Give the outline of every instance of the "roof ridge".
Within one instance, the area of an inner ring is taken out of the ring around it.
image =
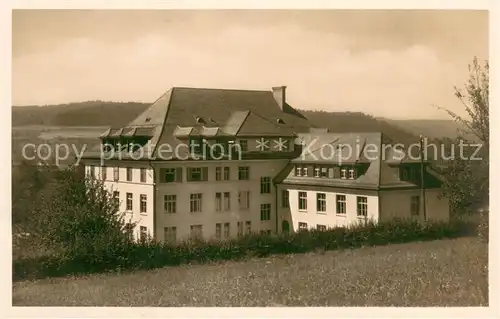
[[[229,91],[248,92],[261,92],[272,93],[272,91],[271,90],[253,89],[246,89],[226,88],[219,88],[201,87],[197,87],[179,86],[172,86],[172,89],[185,89],[200,90],[204,90],[223,91]]]

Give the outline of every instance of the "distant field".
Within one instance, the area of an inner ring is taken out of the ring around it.
[[[124,274],[91,275],[87,277],[47,279],[30,282],[18,282],[13,285],[13,306],[243,306],[488,306],[488,256],[487,245],[474,238],[459,238],[461,239],[384,246],[343,251],[281,256],[237,262],[228,262],[205,265],[190,265]]]

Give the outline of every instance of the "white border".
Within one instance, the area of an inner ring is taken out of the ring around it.
[[[496,212],[500,212],[499,205],[494,201],[490,204],[492,213],[490,219],[491,230],[489,267],[490,271],[490,308],[484,308],[294,308],[193,308],[97,308],[83,307],[73,308],[53,307],[49,308],[33,307],[12,307],[11,252],[12,254],[10,230],[11,221],[9,205],[11,198],[10,177],[11,164],[10,160],[11,126],[11,92],[10,88],[11,74],[6,70],[11,70],[11,9],[161,9],[219,9],[223,8],[246,9],[391,9],[490,9],[490,30],[500,30],[497,22],[499,5],[497,0],[455,0],[451,1],[427,0],[406,1],[396,0],[375,1],[371,0],[345,1],[297,0],[279,1],[265,0],[227,1],[219,0],[179,1],[115,0],[111,1],[93,0],[72,1],[68,0],[39,1],[20,0],[12,4],[0,1],[1,11],[0,22],[2,26],[0,35],[3,42],[0,52],[2,67],[0,75],[2,85],[0,95],[4,106],[0,107],[2,123],[1,128],[4,138],[4,155],[1,159],[4,169],[0,170],[0,180],[6,181],[1,185],[1,221],[4,250],[1,265],[3,274],[1,283],[3,308],[0,312],[10,317],[37,317],[41,318],[66,317],[83,317],[87,318],[102,317],[184,317],[226,318],[267,317],[296,318],[328,317],[363,318],[371,317],[376,318],[431,318],[448,317],[459,318],[500,317],[499,308],[496,301],[498,297],[498,273],[499,265],[498,240],[499,234],[496,230],[499,219]],[[496,164],[498,149],[497,135],[494,123],[498,118],[500,111],[495,107],[491,107],[492,135],[490,176],[500,176]],[[499,64],[490,58],[491,71],[491,94],[490,101],[492,105],[500,104],[498,94],[500,81],[494,77],[499,74]],[[490,57],[495,56],[498,52],[498,38],[490,31]],[[497,185],[491,183],[491,198],[498,198]]]

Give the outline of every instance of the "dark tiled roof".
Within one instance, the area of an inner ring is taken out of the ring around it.
[[[416,184],[400,180],[398,165],[402,163],[412,163],[402,151],[397,152],[392,146],[391,140],[380,132],[368,133],[329,133],[320,132],[316,133],[298,134],[304,144],[302,154],[290,162],[296,164],[335,164],[340,165],[344,164],[369,163],[369,167],[364,174],[353,180],[307,178],[309,177],[295,177],[291,166],[289,166],[275,178],[275,183],[293,184],[298,185],[302,184],[349,188],[367,188],[380,189],[416,187]],[[432,174],[438,174],[434,170]]]
[[[207,129],[203,127],[220,127],[216,135],[257,136],[292,136],[296,133],[308,131],[310,126],[306,118],[297,111],[287,104],[282,110],[274,98],[271,91],[234,90],[220,89],[209,89],[174,87],[164,94],[145,111],[124,128],[107,130],[104,135],[119,136],[133,128],[136,132],[147,125],[152,131],[152,136],[147,150],[141,150],[146,158],[154,158],[157,154],[157,146],[164,144],[174,148],[182,142],[174,135],[178,127],[191,129],[197,132],[205,131],[212,134],[215,129]],[[94,153],[100,149],[98,145],[90,150],[85,157],[95,157]],[[276,119],[281,119],[280,124]]]

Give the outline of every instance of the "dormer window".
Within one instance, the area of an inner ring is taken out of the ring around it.
[[[209,122],[212,123],[214,123],[215,125],[216,121],[212,118],[209,118]]]
[[[349,179],[356,179],[357,177],[356,170],[354,169],[349,169],[348,174],[349,172]]]
[[[146,123],[149,123],[151,121],[151,117],[147,117],[145,120]]]
[[[347,179],[347,170],[346,168],[342,168],[340,172],[341,172],[341,179]]]
[[[278,124],[284,124],[286,123],[282,120],[284,119],[278,118],[276,120]]]
[[[196,117],[196,122],[199,124],[204,124],[206,123],[204,119],[201,117]]]

